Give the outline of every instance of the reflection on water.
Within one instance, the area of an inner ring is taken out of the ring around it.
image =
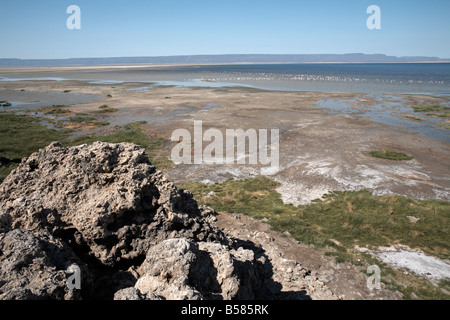
[[[88,94],[53,92],[29,91],[3,90],[0,90],[0,100],[9,101],[12,105],[4,110],[15,110],[36,109],[53,105],[70,105],[86,103],[102,99],[103,97],[98,95]]]

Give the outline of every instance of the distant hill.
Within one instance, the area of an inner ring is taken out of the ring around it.
[[[146,57],[122,57],[100,58],[82,58],[60,59],[0,59],[0,66],[6,67],[9,66],[82,66],[105,65],[123,65],[146,64],[196,64],[237,63],[400,63],[435,62],[450,62],[450,59],[441,59],[437,57],[403,57],[389,56],[382,54],[373,54],[352,53],[348,54],[237,54],[215,55],[196,55],[174,56]]]

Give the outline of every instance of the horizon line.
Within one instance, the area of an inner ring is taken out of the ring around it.
[[[382,53],[371,53],[351,52],[346,53],[231,53],[209,54],[181,54],[159,55],[147,55],[125,56],[91,56],[79,57],[57,58],[28,58],[6,57],[0,57],[0,60],[64,60],[87,59],[117,59],[150,58],[164,58],[187,57],[208,57],[231,56],[346,56],[350,55],[371,56],[380,56],[388,58],[396,58],[400,59],[409,58],[429,58],[443,60],[450,60],[450,58],[442,58],[437,56],[417,55],[408,55],[404,56],[394,55],[390,55]]]
[[[389,56],[385,54],[346,53],[344,54],[212,54],[159,56],[109,57],[64,58],[50,59],[32,59],[10,58],[0,58],[0,67],[9,68],[14,67],[18,68],[23,67],[81,67],[104,66],[155,66],[159,65],[163,66],[176,65],[180,66],[189,65],[225,65],[248,64],[368,64],[397,63],[401,64],[414,63],[450,63],[450,59],[445,59],[437,57],[419,56]]]

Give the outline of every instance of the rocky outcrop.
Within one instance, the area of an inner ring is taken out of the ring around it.
[[[177,190],[164,176],[151,165],[143,149],[135,145],[98,143],[93,146],[85,146],[70,148],[63,148],[56,143],[27,158],[2,184],[0,199],[2,210],[2,229],[48,230],[51,234],[58,235],[71,236],[77,245],[89,247],[90,251],[101,263],[111,266],[121,261],[131,260],[145,254],[149,247],[163,239],[182,236],[201,241],[217,236],[216,232],[211,232],[209,221],[212,217],[207,209],[197,207],[189,192]]]
[[[265,273],[261,268],[263,264],[255,258],[253,251],[245,250],[241,247],[237,250],[228,247],[217,243],[201,242],[197,243],[185,238],[179,239],[168,239],[153,247],[148,251],[146,259],[141,266],[142,277],[136,283],[134,287],[144,294],[150,294],[155,293],[164,297],[169,297],[179,300],[229,299],[255,299],[262,296],[262,283]]]
[[[216,217],[213,209],[198,206],[190,192],[178,189],[150,164],[144,149],[134,144],[111,144],[98,142],[94,144],[65,148],[56,142],[23,160],[18,168],[7,177],[0,187],[0,299],[107,299],[130,300],[183,299],[276,299],[282,286],[274,280],[271,262],[264,250],[247,241],[241,241],[225,235],[215,224]],[[79,266],[81,277],[81,289],[71,288],[67,285],[69,265]]]

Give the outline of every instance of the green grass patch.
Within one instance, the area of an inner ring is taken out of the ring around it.
[[[63,140],[67,138],[69,132],[59,130],[49,129],[41,124],[41,119],[25,115],[18,115],[10,113],[0,113],[0,155],[14,162],[11,166],[0,167],[0,181],[2,181],[19,162],[24,157],[26,157],[51,143],[53,141]]]
[[[445,112],[443,113],[426,113],[426,115],[431,117],[446,118],[450,118],[450,112]]]
[[[0,155],[9,159],[21,159],[36,151],[40,148],[44,147],[53,141],[65,139],[67,136],[67,132],[59,130],[48,129],[41,124],[41,119],[25,115],[18,115],[10,113],[0,113]]]
[[[74,125],[74,124],[82,126],[86,125],[89,126],[108,126],[110,123],[107,121],[102,121],[88,114],[82,113],[78,113],[77,115],[70,117],[65,120],[59,120],[57,123],[57,128],[61,128]]]
[[[439,123],[438,125],[443,128],[446,129],[450,130],[450,123],[448,122],[441,122],[443,123]]]
[[[93,122],[97,120],[96,118],[91,116],[76,115],[67,119],[68,122],[71,123],[79,123],[88,124]]]
[[[52,105],[52,106],[39,109],[38,111],[39,111],[45,114],[59,115],[64,114],[68,114],[72,112],[72,111],[67,108],[70,108],[70,106],[66,105]]]
[[[0,107],[8,107],[12,106],[12,104],[6,101],[0,101]]]
[[[423,113],[432,118],[436,118],[440,120],[436,125],[445,129],[450,129],[450,125],[448,121],[448,118],[450,118],[450,107],[435,104],[433,105],[422,105],[413,107],[414,111],[419,113]]]
[[[409,120],[417,121],[421,121],[426,120],[422,118],[414,115],[406,114],[407,115],[403,115],[403,117]]]
[[[149,149],[156,147],[156,146],[150,143],[150,140],[147,135],[142,132],[139,127],[140,123],[135,123],[127,125],[124,129],[118,130],[110,134],[101,136],[84,136],[71,140],[71,145],[88,144],[98,141],[114,143],[129,142],[137,144]]]
[[[413,157],[404,153],[392,150],[384,149],[386,150],[382,150],[370,151],[369,153],[372,157],[381,158],[385,159],[398,161],[407,160],[411,160],[414,158]]]
[[[96,126],[107,126],[111,124],[107,121],[95,121],[94,124]]]
[[[219,184],[209,185],[196,182],[187,182],[180,185],[180,187],[193,192],[195,197],[203,204],[213,207],[216,211],[232,213],[243,213],[258,218],[274,218],[277,214],[289,213],[294,214],[299,210],[292,205],[284,205],[279,194],[275,189],[279,185],[274,181],[264,177],[257,177],[259,178],[244,180],[232,180]],[[207,196],[212,191],[213,195]]]
[[[103,105],[98,108],[100,109],[92,112],[92,113],[96,114],[100,114],[111,113],[117,112],[117,109],[108,107],[107,105]]]
[[[414,113],[415,112],[422,113],[433,112],[446,111],[450,110],[450,107],[434,104],[435,105],[425,105],[413,106]]]

